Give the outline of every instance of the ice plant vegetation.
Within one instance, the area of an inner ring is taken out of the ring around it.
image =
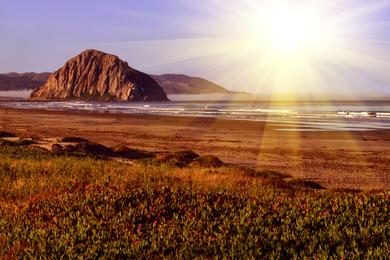
[[[7,257],[90,258],[101,257],[116,258],[185,257],[275,258],[310,257],[322,258],[332,256],[338,258],[346,257],[361,258],[385,256],[389,250],[389,193],[359,193],[327,191],[311,191],[294,188],[282,179],[284,175],[265,171],[256,172],[234,167],[223,167],[219,169],[194,167],[179,168],[169,164],[144,161],[130,165],[88,156],[51,153],[37,149],[3,145],[0,149],[0,255]]]

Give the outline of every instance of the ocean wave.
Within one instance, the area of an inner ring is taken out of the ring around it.
[[[359,129],[390,129],[390,106],[350,106],[344,105],[337,107],[321,106],[320,104],[306,105],[267,107],[261,107],[261,105],[250,105],[243,103],[226,102],[226,103],[217,102],[205,104],[204,103],[186,102],[148,103],[114,103],[75,101],[67,101],[65,102],[8,102],[0,103],[0,106],[28,109],[69,110],[91,111],[110,113],[170,115],[181,116],[208,117],[260,121],[275,122],[286,124],[295,124],[299,123],[302,129],[313,129],[329,131],[334,131],[338,129],[356,131]]]
[[[376,113],[376,116],[380,118],[390,118],[390,113],[388,112],[378,112],[380,113]]]

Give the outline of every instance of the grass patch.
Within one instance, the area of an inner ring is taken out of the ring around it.
[[[389,251],[389,194],[358,194],[318,191],[280,189],[266,182],[283,182],[287,185],[282,176],[270,172],[251,175],[244,169],[231,167],[212,168],[178,167],[162,163],[137,163],[130,165],[86,156],[82,157],[51,153],[32,148],[2,146],[0,150],[0,256],[11,258],[61,258],[194,258],[329,258],[385,258]]]

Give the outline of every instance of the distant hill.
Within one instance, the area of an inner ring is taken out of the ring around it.
[[[161,75],[151,75],[162,87],[167,95],[188,94],[206,94],[213,93],[232,94],[237,92],[230,91],[212,82],[202,78],[198,77],[191,77],[186,75],[176,74],[165,74]]]
[[[161,75],[150,75],[154,80],[158,82],[166,94],[170,95],[191,94],[240,94],[240,93],[228,90],[210,81],[200,77],[195,77],[179,74],[165,74]],[[46,73],[21,73],[11,72],[13,73],[0,74],[0,90],[21,90],[28,89],[35,90],[45,83],[49,77],[50,73],[44,72]]]
[[[110,101],[168,101],[167,97],[160,85],[152,78],[148,75],[132,68],[124,61],[113,55],[96,50],[90,49],[83,52],[66,62],[65,65],[50,75],[46,82],[37,89],[32,92],[29,100],[34,101],[69,100]]]
[[[161,75],[150,75],[153,79],[157,81],[166,93],[170,95],[189,94],[208,94],[212,93],[227,94],[233,94],[238,92],[230,91],[212,82],[202,78],[178,74],[165,74]],[[32,72],[26,73],[21,73],[11,72],[13,73],[0,74],[0,91],[15,90],[23,90],[28,89],[35,90],[45,83],[51,73],[46,72],[44,73],[36,73]]]
[[[41,86],[48,78],[50,74],[51,73],[44,72],[46,73],[36,73],[32,72],[26,73],[20,73],[12,72],[10,73],[4,74],[0,74],[0,90],[2,91],[21,90],[27,90],[25,89],[33,90]]]

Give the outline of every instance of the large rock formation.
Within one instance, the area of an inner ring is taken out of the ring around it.
[[[29,100],[36,101],[61,100],[77,99],[86,100],[115,101],[169,101],[165,93],[158,83],[146,74],[133,69],[129,67],[128,63],[121,60],[116,56],[108,54],[95,50],[87,50],[68,61],[64,66],[49,76],[48,80],[39,88],[32,93]]]

